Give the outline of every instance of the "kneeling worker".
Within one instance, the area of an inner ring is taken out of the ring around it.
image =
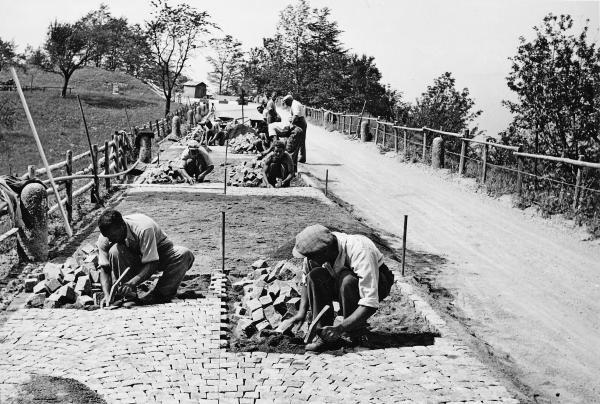
[[[123,216],[116,210],[108,209],[103,212],[98,221],[98,225],[101,233],[97,241],[98,251],[98,264],[101,268],[100,274],[102,288],[105,296],[100,305],[104,306],[109,304],[108,299],[111,287],[127,268],[130,268],[121,282],[121,286],[117,290],[119,295],[127,300],[144,304],[151,304],[167,302],[173,298],[185,274],[191,267],[194,261],[194,255],[189,249],[181,246],[175,246],[154,220],[144,214],[134,214]],[[137,287],[156,273],[161,271],[162,274],[153,290],[141,299],[137,300]]]
[[[354,340],[367,332],[367,320],[375,313],[379,306],[379,302],[389,295],[395,277],[384,263],[382,254],[371,240],[362,235],[352,235],[339,232],[333,232],[319,224],[307,227],[297,235],[293,255],[298,258],[304,258],[303,269],[306,279],[306,285],[302,293],[300,308],[296,316],[287,321],[291,323],[304,321],[309,306],[314,318],[327,304],[331,307],[320,319],[316,325],[317,335],[314,341],[306,344],[306,350],[317,351],[327,349],[328,345],[339,340],[343,334]],[[332,308],[334,300],[339,302],[344,319],[340,324],[334,326],[334,313]]]
[[[203,182],[206,175],[213,171],[214,167],[212,160],[208,154],[200,145],[197,141],[192,140],[187,143],[187,146],[181,154],[177,163],[177,171],[187,183],[192,184],[196,181],[199,182]]]
[[[276,187],[289,187],[295,173],[292,157],[285,151],[285,144],[281,141],[276,141],[273,146],[273,150],[265,159],[263,163],[263,183],[267,188]]]

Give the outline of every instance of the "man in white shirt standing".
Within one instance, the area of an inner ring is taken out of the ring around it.
[[[344,319],[340,324],[333,326],[334,314],[332,309],[328,310],[319,320],[316,326],[318,336],[306,345],[306,351],[320,351],[326,349],[330,343],[337,341],[344,334],[353,337],[365,332],[368,318],[376,312],[380,302],[389,295],[395,277],[383,261],[383,256],[371,240],[362,235],[351,235],[339,232],[333,232],[319,224],[307,227],[297,235],[293,255],[299,258],[304,258],[303,270],[306,275],[306,286],[302,292],[300,308],[296,316],[289,320],[292,323],[304,321],[309,306],[314,318],[327,304],[331,307],[334,300],[339,302]]]
[[[299,149],[299,153],[297,161],[301,163],[306,163],[306,142],[307,126],[307,122],[305,118],[305,109],[303,104],[298,101],[294,99],[292,95],[288,94],[283,98],[283,102],[290,110],[290,123],[297,126],[301,128],[303,132],[303,135],[301,140]]]

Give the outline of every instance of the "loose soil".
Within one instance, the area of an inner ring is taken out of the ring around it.
[[[84,384],[73,379],[38,375],[33,375],[30,381],[20,386],[18,395],[14,398],[8,399],[7,404],[25,404],[48,403],[73,404],[106,404],[106,401],[99,395],[90,389]]]
[[[439,334],[415,309],[412,303],[406,296],[402,296],[398,287],[395,285],[374,316],[369,319],[370,330],[359,344],[354,344],[350,341],[344,340],[325,351],[336,356],[355,349],[382,349],[394,347],[403,347],[432,345]],[[298,336],[277,333],[265,329],[260,335],[255,335],[250,338],[238,338],[230,333],[230,350],[234,352],[253,351],[288,353],[305,353],[303,339]],[[230,292],[230,316],[235,317],[233,310],[233,304],[239,299],[239,295]]]

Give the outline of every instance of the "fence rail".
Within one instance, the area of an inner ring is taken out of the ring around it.
[[[100,194],[100,179],[103,179],[106,192],[111,190],[111,179],[121,177],[121,182],[125,181],[125,177],[136,165],[128,166],[131,161],[130,156],[135,148],[135,138],[140,130],[152,130],[156,139],[165,138],[172,130],[172,119],[177,116],[184,120],[188,111],[194,105],[186,105],[169,114],[163,118],[124,130],[116,131],[111,140],[106,142],[101,146],[94,144],[92,148],[94,155],[93,159],[89,150],[74,156],[71,150],[65,150],[65,160],[54,163],[48,167],[51,172],[60,171],[65,175],[61,177],[55,176],[55,180],[59,185],[59,197],[66,207],[68,219],[72,223],[73,200],[91,190],[95,187]],[[42,181],[46,186],[50,180],[42,178],[48,174],[45,168],[38,169],[34,166],[29,165],[26,173],[18,177],[23,180],[36,178]],[[0,235],[0,243],[10,239],[18,233],[18,228],[14,227]],[[74,171],[74,163],[87,158],[91,160],[89,164],[78,171]],[[0,201],[0,218],[8,214],[8,203]],[[92,177],[93,169],[97,168],[98,178],[81,184],[81,179]],[[56,211],[59,207],[58,203],[49,207],[49,213]],[[46,190],[48,196],[53,195],[54,191],[50,188]],[[93,203],[94,196],[92,191],[90,197]]]
[[[600,163],[584,161],[581,155],[578,160],[568,158],[543,155],[523,152],[522,147],[501,144],[469,138],[468,132],[458,133],[425,127],[419,128],[405,127],[371,117],[340,113],[324,109],[305,107],[306,117],[315,124],[352,135],[360,133],[361,122],[367,122],[367,132],[360,136],[374,139],[374,143],[403,154],[407,161],[411,155],[427,163],[431,161],[432,146],[434,137],[440,137],[452,146],[442,148],[444,154],[457,159],[450,162],[450,168],[462,176],[475,171],[475,177],[483,184],[489,183],[489,172],[500,170],[514,177],[515,191],[519,196],[523,195],[526,179],[534,181],[534,192],[541,193],[548,190],[538,189],[537,182],[544,181],[554,182],[562,186],[573,187],[571,207],[575,212],[578,208],[583,191],[600,194],[600,190],[583,186],[584,169],[600,169]],[[575,183],[569,183],[539,175],[537,171],[538,165],[543,161],[563,164],[575,167]],[[534,173],[526,171],[526,166],[533,166]],[[563,197],[567,194],[562,188],[558,191]],[[504,161],[497,162],[498,156],[502,156]]]

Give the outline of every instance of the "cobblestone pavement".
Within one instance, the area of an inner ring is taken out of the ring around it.
[[[204,402],[224,403],[299,402],[380,402],[384,403],[492,402],[515,403],[511,395],[469,351],[467,347],[444,335],[444,322],[405,284],[400,284],[403,293],[410,294],[416,308],[442,331],[442,338],[436,338],[435,345],[377,350],[355,350],[342,356],[306,354],[302,355],[255,352],[233,353],[227,351],[224,329],[227,319],[224,298],[225,277],[218,273],[212,276],[211,291],[205,299],[179,301],[168,304],[130,309],[88,311],[59,309],[26,309],[15,311],[0,330],[0,398],[14,395],[19,384],[27,381],[32,373],[72,378],[84,383],[104,397],[108,403],[181,403]]]

